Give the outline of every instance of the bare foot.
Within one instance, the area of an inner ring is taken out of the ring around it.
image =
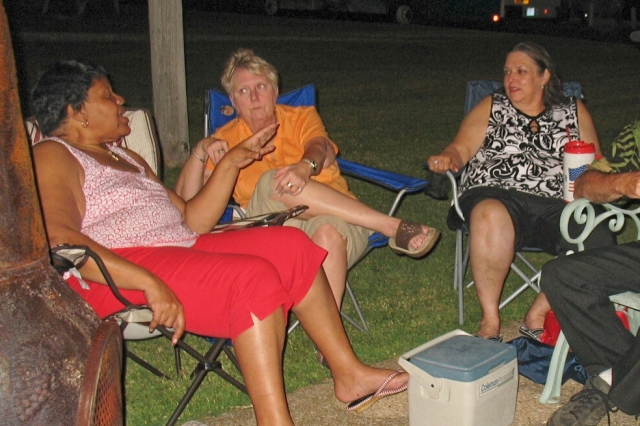
[[[407,255],[414,258],[419,258],[424,256],[430,252],[437,242],[440,236],[440,232],[436,229],[415,222],[400,220],[398,225],[394,230],[394,234],[391,238],[389,245],[392,251],[401,255]]]
[[[546,315],[533,315],[527,314],[523,322],[524,327],[530,330],[543,329]]]
[[[422,227],[422,233],[415,236],[409,241],[409,247],[412,249],[417,249],[424,245],[427,239],[429,231],[431,228],[425,225],[421,225]]]
[[[337,399],[342,402],[348,403],[368,395],[377,391],[380,386],[396,370],[373,368],[364,365],[356,371],[350,371],[348,375],[344,375],[340,377],[334,377],[334,391]],[[408,383],[409,375],[405,372],[394,377],[386,386],[387,390],[397,389]]]
[[[476,334],[481,337],[486,338],[500,335],[500,322],[490,321],[486,321],[482,320],[480,326]]]
[[[544,324],[546,316],[551,309],[551,307],[548,302],[544,293],[539,293],[529,309],[524,319],[523,325],[530,330],[539,329],[544,328]]]

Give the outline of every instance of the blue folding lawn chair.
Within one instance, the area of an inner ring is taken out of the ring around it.
[[[388,213],[391,216],[395,215],[404,195],[422,192],[428,185],[428,181],[400,174],[382,170],[366,166],[340,158],[336,161],[342,173],[347,176],[362,180],[392,191],[397,194]],[[205,137],[213,134],[216,130],[236,117],[236,113],[228,96],[210,88],[206,91],[205,108]],[[314,85],[308,85],[278,97],[277,103],[293,106],[316,106],[316,93]],[[346,286],[346,291],[353,305],[358,317],[357,319],[352,318],[341,310],[342,317],[360,331],[367,333],[368,327],[357,300],[347,279]],[[389,239],[380,233],[374,233],[369,239],[368,247],[352,268],[356,265],[374,249],[386,246]],[[297,325],[297,321],[288,330],[292,331]]]

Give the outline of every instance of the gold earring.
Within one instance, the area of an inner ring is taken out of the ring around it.
[[[88,120],[85,120],[81,122],[81,126],[84,128],[87,128],[89,124]]]

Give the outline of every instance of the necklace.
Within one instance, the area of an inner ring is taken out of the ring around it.
[[[114,161],[118,162],[120,161],[120,157],[114,152],[109,149],[109,147],[105,146],[102,148],[96,147],[82,146],[82,145],[69,142],[66,142],[73,146],[86,152],[86,151],[90,151],[94,152],[98,151],[103,153],[107,153]]]

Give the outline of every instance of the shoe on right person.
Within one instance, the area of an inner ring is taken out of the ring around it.
[[[583,389],[579,392],[570,398],[568,402],[555,412],[547,422],[547,426],[596,426],[606,415],[610,425],[609,412],[616,412],[617,408],[611,404],[608,395],[610,387],[603,379],[598,376],[592,376],[587,381]]]

